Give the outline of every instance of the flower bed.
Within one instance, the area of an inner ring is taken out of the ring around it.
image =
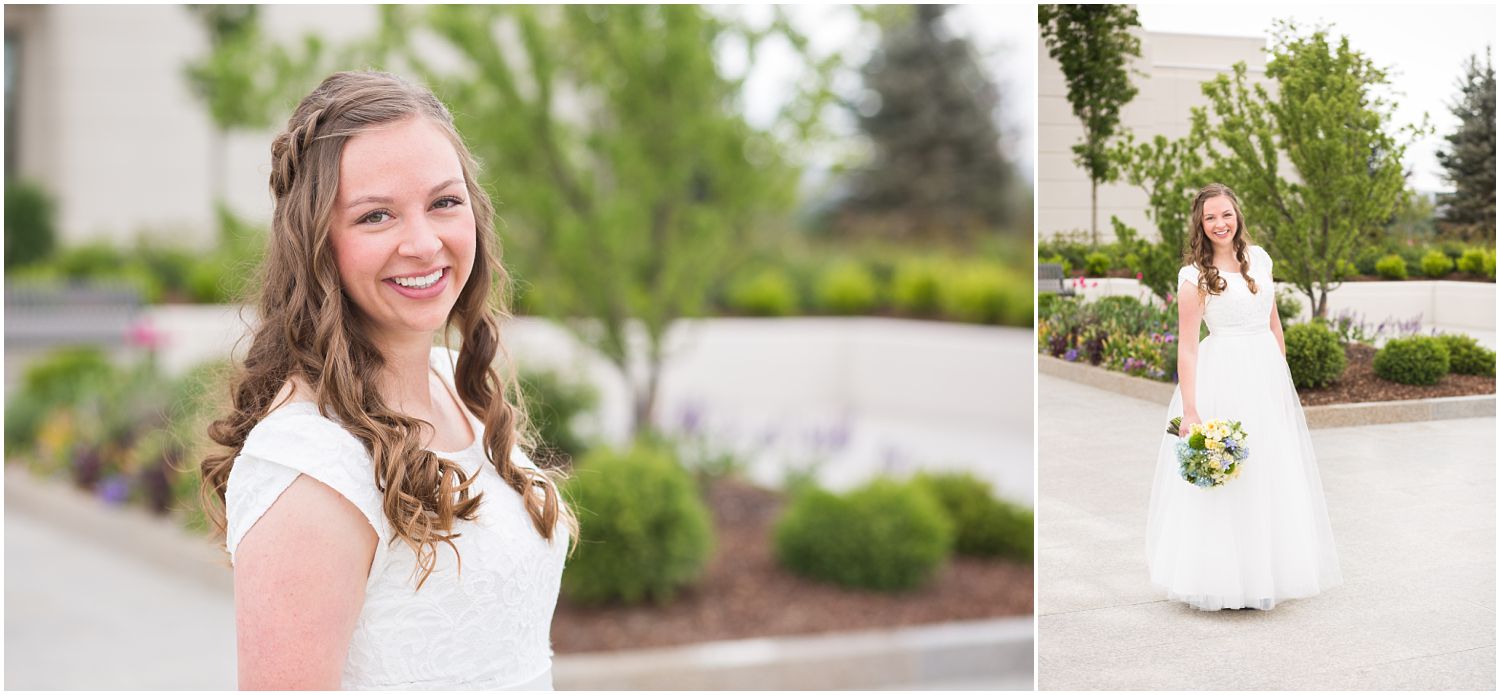
[[[848,589],[798,576],[780,567],[772,541],[772,527],[785,501],[783,495],[728,478],[710,483],[705,496],[714,518],[719,545],[701,580],[665,604],[590,606],[562,599],[553,622],[552,643],[559,654],[675,645],[714,640],[839,631],[1032,614],[1032,568],[1029,563],[957,555],[926,584],[915,591],[896,593]]]

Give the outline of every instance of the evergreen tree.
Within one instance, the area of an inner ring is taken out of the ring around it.
[[[1011,224],[1018,215],[1008,194],[1014,178],[1012,168],[1001,153],[995,115],[999,99],[998,90],[986,74],[968,41],[948,35],[942,26],[943,6],[923,5],[903,13],[906,19],[884,29],[879,48],[861,71],[870,98],[858,114],[858,123],[875,148],[873,160],[854,175],[852,194],[841,211],[838,227],[852,232],[907,239],[940,236],[962,238],[1004,226],[1024,233],[1025,227]]]
[[[1135,97],[1138,90],[1130,83],[1127,56],[1141,56],[1139,40],[1130,30],[1140,25],[1133,5],[1038,5],[1038,12],[1041,35],[1048,48],[1050,56],[1059,63],[1068,86],[1067,98],[1084,131],[1083,140],[1074,146],[1075,163],[1089,174],[1091,185],[1091,242],[1098,245],[1098,186],[1116,179],[1117,169],[1109,149],[1119,123],[1121,108]]]
[[[1495,78],[1491,59],[1486,55],[1482,66],[1477,55],[1470,57],[1460,83],[1461,96],[1450,108],[1461,121],[1456,131],[1446,136],[1449,147],[1437,156],[1455,190],[1441,197],[1443,208],[1441,219],[1443,232],[1463,238],[1495,241],[1495,164],[1496,160],[1495,119]]]

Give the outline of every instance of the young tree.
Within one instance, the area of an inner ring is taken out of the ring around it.
[[[1461,95],[1451,106],[1451,110],[1460,120],[1459,128],[1445,137],[1449,147],[1437,154],[1447,178],[1455,187],[1454,193],[1441,195],[1443,209],[1441,220],[1445,232],[1461,238],[1483,240],[1493,244],[1495,240],[1495,176],[1496,150],[1495,77],[1491,60],[1486,54],[1482,66],[1477,55],[1469,58],[1460,82]]]
[[[1142,188],[1148,195],[1147,216],[1157,227],[1157,241],[1151,242],[1139,238],[1137,231],[1112,216],[1111,221],[1118,240],[1131,247],[1139,260],[1142,283],[1167,304],[1175,291],[1178,272],[1184,260],[1192,201],[1206,180],[1197,135],[1191,133],[1186,137],[1173,141],[1159,135],[1148,142],[1137,144],[1129,133],[1111,151],[1111,156],[1130,183]]]
[[[1135,97],[1138,91],[1129,80],[1128,57],[1140,57],[1140,41],[1130,30],[1140,25],[1133,5],[1038,5],[1041,35],[1052,58],[1059,63],[1068,86],[1068,100],[1084,131],[1083,140],[1073,146],[1074,162],[1089,175],[1091,183],[1091,240],[1098,245],[1098,187],[1116,179],[1117,171],[1108,150],[1119,123],[1121,108]]]
[[[1386,224],[1406,184],[1402,161],[1408,143],[1422,132],[1425,126],[1408,126],[1394,133],[1389,130],[1394,105],[1376,96],[1375,89],[1387,83],[1386,74],[1342,37],[1333,45],[1324,29],[1299,37],[1293,24],[1278,23],[1266,75],[1277,85],[1274,98],[1263,85],[1248,85],[1245,64],[1235,64],[1232,78],[1223,74],[1202,86],[1211,106],[1193,109],[1192,130],[1207,163],[1205,175],[1238,191],[1250,229],[1276,259],[1276,278],[1291,283],[1310,299],[1314,317],[1326,316],[1328,292],[1339,285],[1338,261],[1348,259],[1363,232]],[[1397,141],[1404,132],[1410,139]]]
[[[841,212],[839,225],[855,233],[878,233],[906,239],[940,236],[966,237],[1003,228],[1018,229],[1008,189],[1015,184],[1012,166],[1002,155],[995,115],[1000,95],[966,39],[949,36],[943,25],[944,5],[920,5],[882,23],[882,42],[861,72],[870,99],[857,112],[857,122],[875,148],[873,161],[853,176],[853,191]]]
[[[727,259],[744,249],[758,225],[790,211],[797,175],[784,142],[747,124],[738,107],[739,83],[723,76],[715,62],[715,47],[732,34],[752,45],[772,33],[794,33],[782,20],[763,32],[753,32],[696,6],[439,6],[408,12],[388,7],[383,30],[403,61],[453,107],[458,126],[484,165],[485,182],[496,201],[508,250],[521,249],[526,263],[506,263],[531,285],[527,304],[559,318],[621,370],[633,390],[635,432],[650,429],[665,351],[663,338],[676,318],[697,315],[721,279]],[[459,67],[440,70],[427,63],[406,34],[419,27],[430,31],[461,59]]]

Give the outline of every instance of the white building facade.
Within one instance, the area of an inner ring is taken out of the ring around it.
[[[1141,43],[1141,58],[1132,61],[1132,81],[1139,93],[1121,109],[1120,132],[1131,131],[1139,142],[1161,135],[1174,139],[1188,134],[1191,108],[1208,104],[1200,85],[1220,74],[1231,74],[1234,63],[1245,62],[1251,80],[1265,82],[1266,40],[1262,37],[1233,37],[1153,32],[1136,29]],[[1037,206],[1039,240],[1046,240],[1062,234],[1087,233],[1090,227],[1090,181],[1087,173],[1073,162],[1072,146],[1081,140],[1083,131],[1067,100],[1067,85],[1059,64],[1049,56],[1045,42],[1039,40]],[[1156,228],[1146,217],[1147,195],[1139,188],[1121,180],[1100,186],[1098,194],[1098,225],[1100,242],[1114,241],[1110,217],[1116,216],[1148,238],[1157,238]]]

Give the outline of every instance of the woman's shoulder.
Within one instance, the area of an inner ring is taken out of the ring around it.
[[[1194,263],[1188,263],[1181,267],[1178,274],[1178,282],[1179,286],[1183,284],[1192,284],[1196,285],[1200,272]]]

